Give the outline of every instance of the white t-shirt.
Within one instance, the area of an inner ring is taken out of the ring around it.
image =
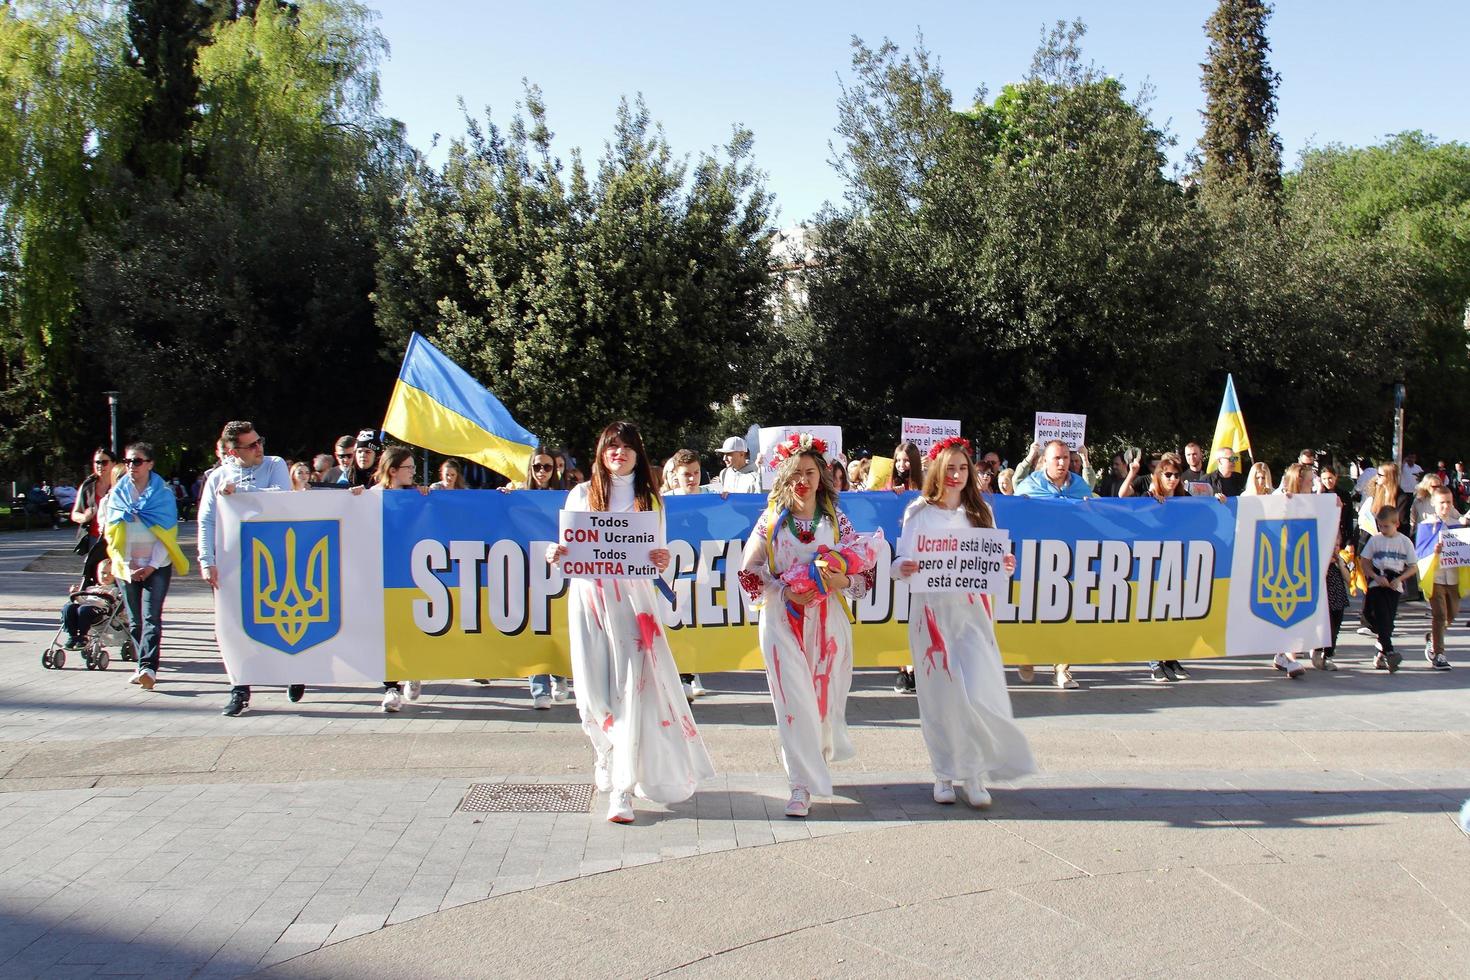
[[[1376,533],[1370,537],[1361,555],[1381,577],[1391,580],[1395,579],[1417,563],[1417,557],[1414,546],[1405,534],[1399,533],[1391,537]],[[1394,583],[1393,588],[1399,592],[1404,592],[1402,583]],[[1369,585],[1374,587],[1375,583],[1370,580]]]

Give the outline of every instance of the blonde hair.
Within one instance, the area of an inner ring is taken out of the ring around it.
[[[801,459],[815,460],[819,473],[819,482],[817,492],[817,513],[836,512],[837,498],[832,475],[821,453],[813,449],[794,453],[781,461],[777,468],[769,498],[769,505],[778,510],[791,508],[797,502],[793,489]]]
[[[1009,467],[1000,471],[996,478],[996,485],[1000,493],[1004,495],[1014,495],[1015,490],[1014,485],[1014,477],[1015,469]]]
[[[1401,495],[1400,478],[1400,469],[1396,463],[1390,462],[1382,465],[1378,470],[1373,483],[1372,498],[1372,506],[1375,513],[1383,506],[1397,506],[1397,501]]]
[[[1423,475],[1416,488],[1415,495],[1416,499],[1428,499],[1436,489],[1443,487],[1443,482],[1437,472],[1430,472]]]
[[[1311,468],[1301,463],[1293,463],[1285,468],[1280,486],[1283,493],[1310,493],[1312,488],[1310,478]]]
[[[960,503],[971,525],[975,527],[990,528],[995,526],[993,512],[984,499],[978,485],[978,470],[974,463],[970,461],[966,449],[960,446],[953,446],[939,454],[925,474],[921,498],[931,505],[938,504],[944,497],[943,475],[952,458],[957,456],[967,464],[968,479],[960,494]]]
[[[1246,486],[1241,496],[1266,495],[1270,494],[1273,483],[1271,471],[1265,462],[1257,462],[1250,469],[1247,476]]]

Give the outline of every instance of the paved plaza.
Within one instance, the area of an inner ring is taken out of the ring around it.
[[[1404,607],[1404,669],[1394,676],[1370,669],[1371,643],[1345,627],[1341,671],[1289,681],[1262,658],[1192,663],[1193,680],[1156,686],[1141,665],[1078,668],[1080,692],[1010,678],[1012,702],[1044,772],[996,791],[990,811],[933,804],[914,697],[892,692],[889,671],[860,672],[849,708],[858,759],[838,767],[838,793],[800,822],[782,817],[786,791],[762,675],[712,674],[695,714],[720,774],[687,803],[667,808],[640,802],[634,827],[606,824],[602,797],[573,812],[470,812],[460,806],[476,784],[588,784],[592,757],[571,704],[533,713],[523,683],[428,682],[422,700],[386,717],[375,689],[313,688],[297,706],[279,689],[259,689],[245,717],[221,717],[228,685],[214,646],[208,593],[192,580],[169,596],[163,666],[155,692],[127,685],[127,669],[44,671],[39,662],[72,574],[53,570],[68,532],[0,535],[0,966],[0,977],[146,976],[405,977],[434,976],[1139,976],[1446,977],[1470,975],[1470,841],[1455,819],[1470,790],[1470,629],[1451,630],[1452,674],[1430,672],[1418,654],[1427,620],[1422,603]]]

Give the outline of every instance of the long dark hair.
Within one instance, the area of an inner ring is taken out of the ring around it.
[[[594,454],[587,506],[594,511],[607,511],[614,477],[604,463],[604,452],[609,442],[615,438],[634,451],[637,457],[633,468],[635,511],[648,511],[653,509],[659,496],[658,487],[638,427],[631,421],[621,420],[608,424],[600,434]]]
[[[564,462],[564,457],[560,450],[542,445],[538,445],[531,453],[526,463],[526,489],[539,489],[558,490],[567,488],[564,473],[558,474],[558,461]],[[532,467],[537,456],[546,456],[552,460],[552,471],[546,487],[536,486],[534,472]]]
[[[908,467],[902,481],[903,488],[911,490],[921,490],[923,482],[923,469],[921,456],[918,449],[912,441],[903,441],[895,448],[893,457],[895,462],[901,457],[907,461]],[[899,484],[898,474],[895,470],[890,478],[890,486],[895,486]]]
[[[944,450],[932,461],[924,479],[922,494],[926,502],[937,505],[944,499],[944,471],[950,459],[956,455],[968,464],[968,479],[960,494],[960,504],[973,527],[988,528],[995,527],[994,515],[978,486],[978,470],[976,464],[970,460],[967,449],[962,446],[953,446]]]

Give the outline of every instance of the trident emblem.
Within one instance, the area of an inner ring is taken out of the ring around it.
[[[336,634],[338,623],[337,528],[335,522],[285,522],[276,524],[245,525],[250,529],[246,581],[250,615],[245,626],[253,638],[287,653],[297,653]],[[305,551],[305,562],[298,558]]]
[[[1258,524],[1258,537],[1255,567],[1255,594],[1251,604],[1256,615],[1282,626],[1288,626],[1309,616],[1315,608],[1317,597],[1313,585],[1317,577],[1314,571],[1314,521],[1288,520],[1284,521],[1263,521]],[[1307,525],[1300,529],[1292,525]]]

